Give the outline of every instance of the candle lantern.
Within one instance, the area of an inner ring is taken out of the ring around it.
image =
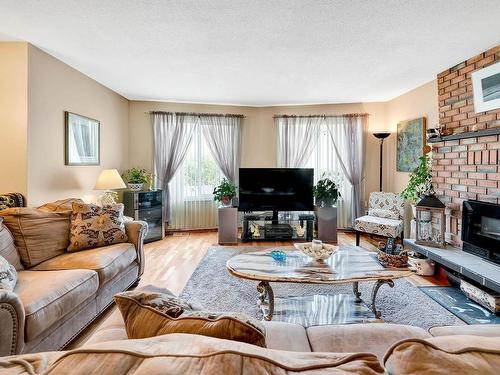
[[[432,247],[445,247],[445,210],[446,206],[431,192],[424,197],[416,206],[416,239],[415,243]]]

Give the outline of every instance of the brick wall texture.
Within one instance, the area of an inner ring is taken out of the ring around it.
[[[460,235],[461,225],[461,207],[464,200],[471,199],[496,203],[500,203],[500,169],[498,163],[499,159],[500,141],[499,135],[470,138],[453,141],[447,141],[433,144],[433,163],[432,170],[434,187],[440,198],[448,206],[447,215],[447,240],[453,245],[461,247]],[[452,67],[438,74],[439,116],[439,123],[446,129],[453,129],[454,133],[465,132],[500,127],[500,109],[484,112],[474,113],[471,73],[494,63],[500,61],[500,46],[497,46]]]

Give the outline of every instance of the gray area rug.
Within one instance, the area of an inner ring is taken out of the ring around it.
[[[241,247],[237,248],[214,246],[209,249],[189,280],[180,297],[196,303],[211,311],[228,311],[241,312],[262,320],[262,314],[256,303],[258,295],[256,288],[257,282],[238,278],[230,275],[226,268],[226,263],[229,258],[239,253],[265,249],[261,247]],[[466,325],[463,321],[459,319],[404,279],[396,279],[394,289],[384,285],[380,288],[377,298],[377,309],[382,312],[382,318],[385,322],[418,326],[425,329],[438,325]],[[298,296],[316,294],[352,294],[352,284],[325,285],[282,283],[271,283],[275,296],[283,297],[288,296]],[[360,287],[363,296],[370,296],[373,282],[361,282]]]

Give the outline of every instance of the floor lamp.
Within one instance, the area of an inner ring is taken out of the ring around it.
[[[376,133],[372,133],[376,138],[380,140],[380,166],[379,185],[379,191],[382,191],[382,184],[383,164],[383,143],[384,139],[388,137],[392,133],[384,132],[380,132]]]

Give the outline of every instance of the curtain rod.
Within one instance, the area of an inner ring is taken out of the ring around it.
[[[274,115],[273,118],[312,118],[316,117],[327,118],[351,117],[361,117],[370,116],[370,114],[366,113],[351,113],[349,114],[329,115],[285,115],[287,114],[279,115]]]
[[[224,117],[228,117],[245,118],[246,116],[239,114],[227,114],[207,113],[186,112],[174,112],[154,111],[148,111],[150,112],[145,112],[145,114],[172,114],[188,116],[205,116]]]

